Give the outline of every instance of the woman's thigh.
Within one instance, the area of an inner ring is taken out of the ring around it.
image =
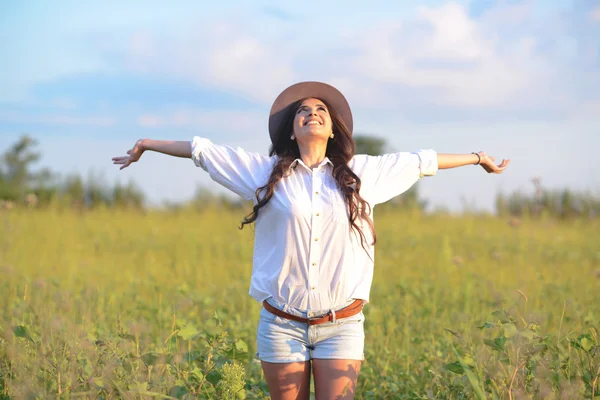
[[[271,363],[262,361],[262,366],[272,400],[300,399],[301,400],[309,399],[310,391],[310,379],[311,365],[309,361],[304,362],[284,363]]]
[[[275,364],[296,363],[306,362],[310,360],[310,350],[308,346],[307,328],[301,323],[289,320],[273,315],[263,308],[261,310],[259,323],[257,331],[257,357],[262,361]]]
[[[360,370],[362,360],[323,359],[313,359],[312,363],[314,377],[315,395],[316,399],[353,399],[354,397],[357,380]]]

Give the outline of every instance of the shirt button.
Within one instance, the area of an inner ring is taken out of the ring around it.
[[[318,195],[320,193],[317,191],[315,191],[315,195]]]
[[[315,290],[315,287],[313,286],[312,285],[311,290]]]
[[[319,216],[320,214],[318,212],[314,215]]]
[[[314,262],[313,261],[312,266],[316,266],[316,263]]]
[[[319,239],[318,238],[314,238],[314,241],[318,241]]]

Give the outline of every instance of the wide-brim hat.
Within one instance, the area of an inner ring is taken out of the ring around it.
[[[277,132],[290,106],[297,101],[307,98],[317,98],[327,103],[329,107],[334,109],[352,134],[353,128],[353,120],[350,107],[346,99],[339,90],[330,85],[320,82],[310,81],[293,84],[281,92],[272,105],[269,118],[269,132],[272,143],[275,142]]]

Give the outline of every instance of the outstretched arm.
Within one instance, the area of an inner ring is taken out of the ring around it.
[[[114,157],[112,159],[114,164],[121,165],[120,170],[124,169],[132,163],[138,161],[145,150],[150,150],[177,157],[186,158],[191,158],[191,145],[190,141],[173,141],[161,140],[141,139],[136,142],[133,148],[127,151],[128,156]]]
[[[503,159],[500,165],[495,165],[495,158],[487,155],[485,152],[479,152],[475,154],[437,154],[438,169],[448,169],[468,165],[480,165],[489,173],[494,173],[498,174],[503,172],[510,162],[510,159]]]

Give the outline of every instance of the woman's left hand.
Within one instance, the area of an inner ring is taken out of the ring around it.
[[[495,164],[495,157],[489,156],[484,152],[479,152],[478,154],[481,158],[480,165],[489,173],[501,174],[510,162],[510,159],[503,159],[501,163],[498,165]]]

